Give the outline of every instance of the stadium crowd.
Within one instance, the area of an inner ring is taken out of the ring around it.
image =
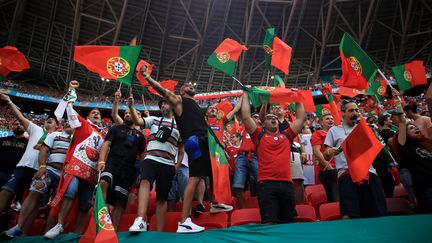
[[[161,231],[166,230],[167,212],[180,212],[175,231],[179,233],[199,232],[204,230],[198,218],[208,212],[215,214],[259,207],[260,222],[264,224],[289,223],[299,221],[301,214],[298,205],[309,205],[321,213],[320,204],[338,205],[337,218],[344,219],[385,216],[391,214],[388,198],[402,197],[408,208],[408,213],[432,213],[432,125],[429,110],[432,99],[432,84],[426,93],[412,97],[404,97],[395,90],[380,103],[374,104],[368,95],[359,95],[353,98],[341,97],[338,103],[342,121],[336,121],[335,115],[328,111],[319,114],[305,111],[303,103],[298,102],[293,106],[264,103],[259,109],[252,109],[247,91],[240,97],[228,99],[228,103],[235,103],[228,110],[218,105],[227,101],[218,99],[197,102],[193,99],[196,90],[194,85],[187,83],[182,86],[178,95],[162,87],[142,70],[149,83],[163,98],[158,101],[161,117],[150,116],[148,111],[138,111],[133,107],[141,100],[123,96],[118,90],[113,97],[100,97],[99,101],[113,101],[112,124],[103,126],[100,110],[93,109],[87,114],[78,114],[73,108],[73,102],[67,103],[63,109],[68,119],[51,114],[39,115],[22,113],[7,94],[0,94],[0,126],[13,132],[13,136],[0,138],[0,148],[2,155],[0,170],[0,203],[2,236],[12,238],[35,233],[34,222],[43,222],[38,232],[51,240],[63,233],[72,231],[82,235],[86,229],[94,199],[94,188],[98,182],[110,209],[112,224],[117,231],[141,232],[149,229]],[[368,175],[355,183],[352,178],[342,144],[363,117],[385,146],[370,166]],[[232,203],[218,202],[213,188],[207,129],[212,129],[218,143],[223,147],[229,163],[229,178],[232,191]],[[314,185],[305,185],[303,169],[309,159],[314,165]],[[24,86],[9,82],[1,85],[6,88],[25,91]],[[79,89],[78,81],[70,81],[68,92]],[[307,158],[306,146],[309,142],[313,150],[313,159]],[[125,103],[129,109],[119,115],[118,106]],[[64,94],[53,92],[52,96],[61,98]],[[207,105],[204,113],[198,104]]]

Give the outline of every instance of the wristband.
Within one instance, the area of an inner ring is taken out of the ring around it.
[[[105,161],[99,161],[98,164],[105,164]]]
[[[45,165],[41,165],[40,164],[39,169],[43,168],[47,168],[47,166]]]

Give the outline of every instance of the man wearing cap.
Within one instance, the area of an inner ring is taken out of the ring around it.
[[[263,127],[259,128],[251,116],[249,98],[246,91],[243,96],[243,100],[241,112],[244,124],[247,131],[251,136],[256,145],[256,152],[258,160],[258,199],[262,223],[269,224],[285,223],[294,222],[296,214],[295,207],[295,195],[292,180],[290,167],[291,155],[291,144],[293,140],[301,130],[306,116],[304,108],[302,103],[296,103],[296,120],[284,131],[279,131],[279,124],[277,116],[270,114],[266,115],[263,123]]]
[[[0,212],[4,210],[9,204],[15,194],[22,194],[25,188],[30,185],[33,177],[40,167],[38,162],[39,150],[34,148],[44,133],[43,129],[24,117],[17,106],[13,103],[8,95],[1,93],[0,95],[0,99],[6,102],[8,107],[16,117],[17,119],[22,125],[29,135],[28,143],[24,153],[14,170],[13,174],[7,183],[3,185],[0,191]],[[44,121],[44,127],[48,133],[54,132],[58,127],[58,121],[54,118],[50,117]]]
[[[38,203],[41,197],[45,195],[49,195],[57,190],[57,187],[61,176],[61,172],[69,145],[70,144],[73,131],[68,122],[64,126],[64,130],[53,132],[47,135],[39,149],[39,155],[38,159],[39,163],[39,169],[35,174],[30,188],[30,192],[23,203],[17,224],[13,227],[4,233],[11,238],[21,236],[26,226],[31,226],[37,215],[38,209]]]
[[[114,206],[114,211],[112,215],[113,228],[118,229],[120,219],[127,202],[129,192],[135,179],[135,161],[137,157],[143,157],[145,149],[145,139],[143,134],[137,129],[131,115],[131,109],[126,109],[123,120],[123,124],[114,126],[110,128],[106,136],[99,155],[98,169],[101,173],[100,182],[101,188],[105,198],[107,198],[107,203]]]
[[[181,221],[178,226],[177,233],[190,233],[203,231],[205,228],[197,225],[193,223],[190,217],[193,196],[201,180],[207,176],[211,176],[212,173],[207,134],[208,134],[208,126],[206,123],[204,115],[198,105],[193,98],[196,92],[194,85],[191,83],[187,83],[182,86],[180,90],[180,95],[176,95],[167,89],[163,88],[158,82],[151,78],[144,69],[139,70],[146,78],[151,86],[162,96],[166,99],[172,108],[178,127],[180,134],[185,145],[185,151],[187,152],[189,160],[189,178],[187,186],[185,188]],[[232,207],[222,204],[215,204],[220,208],[226,208],[226,210],[232,210]]]
[[[176,173],[176,164],[181,164],[183,159],[184,147],[181,143],[180,133],[177,126],[170,104],[165,100],[160,100],[158,104],[163,117],[150,116],[145,118],[138,117],[133,106],[133,98],[129,97],[128,105],[132,115],[133,123],[143,126],[150,129],[150,135],[144,160],[141,167],[141,180],[139,190],[137,216],[133,224],[129,229],[129,232],[139,232],[147,230],[147,224],[145,220],[147,210],[150,196],[150,191],[153,184],[156,180],[156,197],[157,201],[156,208],[156,223],[158,232],[163,230],[165,216],[167,209],[167,201],[169,192],[171,188],[172,181]],[[175,161],[177,152],[178,154],[177,161]]]
[[[386,216],[386,204],[383,190],[375,169],[372,165],[369,170],[368,179],[363,181],[363,183],[354,183],[349,172],[346,158],[342,149],[342,143],[355,128],[359,119],[362,118],[355,100],[344,100],[341,106],[343,117],[343,124],[331,127],[328,132],[324,143],[326,150],[324,153],[325,159],[328,160],[335,156],[336,162],[336,168],[338,172],[338,179],[340,206],[340,214],[343,219]]]

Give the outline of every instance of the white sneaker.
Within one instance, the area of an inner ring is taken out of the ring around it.
[[[178,226],[177,233],[194,233],[201,232],[205,230],[205,228],[197,225],[193,223],[190,217],[189,217],[182,223],[179,222]]]
[[[64,229],[63,228],[62,224],[56,224],[55,226],[45,233],[45,235],[44,235],[46,238],[53,239],[62,233]]]
[[[210,213],[214,213],[225,212],[232,211],[233,209],[233,207],[232,206],[220,203],[216,203],[216,204],[211,203]]]
[[[142,232],[147,231],[147,223],[141,218],[143,217],[136,217],[134,222],[133,225],[129,228],[129,232]]]

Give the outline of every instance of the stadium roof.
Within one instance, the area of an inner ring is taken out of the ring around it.
[[[138,34],[138,43],[144,45],[140,57],[155,64],[154,73],[158,80],[175,79],[182,83],[191,80],[198,83],[198,92],[220,91],[238,88],[231,78],[207,65],[206,60],[220,42],[228,37],[247,45],[249,49],[239,61],[235,76],[247,84],[258,85],[263,83],[267,75],[264,71],[264,58],[262,44],[266,28],[275,26],[277,35],[286,41],[293,49],[289,75],[284,78],[288,86],[300,86],[309,85],[332,79],[340,74],[340,63],[338,45],[344,32],[349,32],[361,45],[384,72],[389,71],[391,66],[404,63],[414,59],[424,60],[429,67],[432,63],[432,4],[425,0],[292,0],[101,0],[54,0],[48,1],[26,0],[2,0],[0,4],[0,46],[11,45],[18,47],[29,58],[31,69],[11,77],[36,84],[45,85],[61,90],[65,89],[68,80],[77,79],[86,93],[94,95],[111,95],[118,86],[117,82],[105,82],[79,64],[73,63],[71,50],[74,45],[126,45]],[[135,81],[134,92],[139,93],[142,88]]]

